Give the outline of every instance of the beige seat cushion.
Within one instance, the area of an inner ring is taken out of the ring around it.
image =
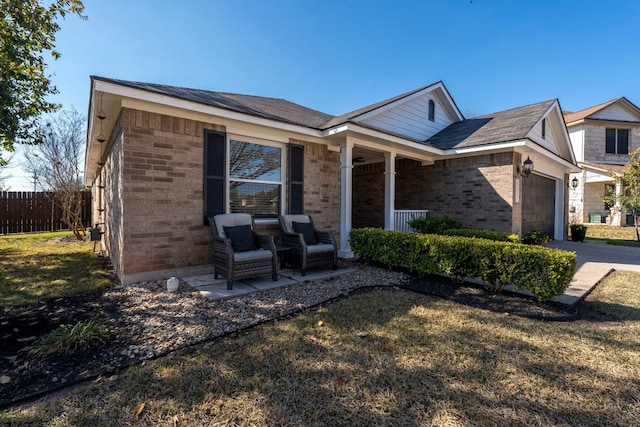
[[[307,253],[313,253],[330,252],[334,251],[334,246],[330,244],[319,244],[315,245],[307,245]]]
[[[232,227],[242,225],[252,225],[251,214],[239,213],[233,214],[219,214],[214,217],[217,230],[219,236],[226,239],[226,235],[223,227]]]
[[[252,261],[262,259],[267,259],[272,257],[272,252],[262,249],[250,251],[244,252],[237,252],[233,254],[235,263],[236,262]]]

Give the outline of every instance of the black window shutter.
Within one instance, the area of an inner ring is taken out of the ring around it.
[[[618,129],[617,142],[617,154],[627,154],[629,153],[628,149],[629,143],[629,130],[627,129]]]
[[[289,186],[288,191],[288,214],[304,214],[304,202],[303,198],[304,188],[304,146],[291,144],[289,146],[289,166],[288,170],[289,178],[288,182]]]
[[[616,130],[607,128],[606,131],[606,153],[615,154],[615,144]]]
[[[205,135],[204,154],[204,216],[205,224],[208,224],[208,217],[225,212],[225,185],[226,163],[226,137],[225,133],[210,131],[206,131]]]

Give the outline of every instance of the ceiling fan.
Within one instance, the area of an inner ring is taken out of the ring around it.
[[[352,163],[361,163],[365,162],[365,158],[362,156],[358,156],[353,158],[352,159]]]

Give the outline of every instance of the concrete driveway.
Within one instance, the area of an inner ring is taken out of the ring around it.
[[[568,241],[553,241],[549,243],[548,247],[575,252],[577,257],[577,271],[573,282],[564,294],[552,300],[571,305],[582,299],[605,276],[612,270],[623,270],[640,271],[640,247],[633,247],[609,245],[602,241],[588,240],[583,243]]]

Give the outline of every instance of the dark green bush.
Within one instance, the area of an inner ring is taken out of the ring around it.
[[[545,234],[535,231],[529,231],[522,236],[522,244],[545,246],[550,240],[549,236]]]
[[[487,289],[497,291],[507,284],[530,291],[541,301],[563,293],[569,285],[575,273],[576,265],[575,253],[536,246],[529,246],[516,243],[493,241],[485,239],[392,231],[369,228],[351,230],[350,241],[352,250],[364,259],[380,262],[391,268],[405,266],[414,271],[425,274],[446,274],[458,279],[466,277],[483,279]]]
[[[493,231],[494,230],[485,230],[463,229],[450,229],[445,231],[441,234],[445,235],[454,236],[468,237],[481,238],[496,241],[519,243],[520,239],[517,234]]]
[[[430,217],[424,217],[414,218],[408,221],[407,224],[420,233],[433,234],[441,234],[445,231],[451,229],[460,229],[463,225],[460,223],[447,216],[443,216],[438,218]]]

